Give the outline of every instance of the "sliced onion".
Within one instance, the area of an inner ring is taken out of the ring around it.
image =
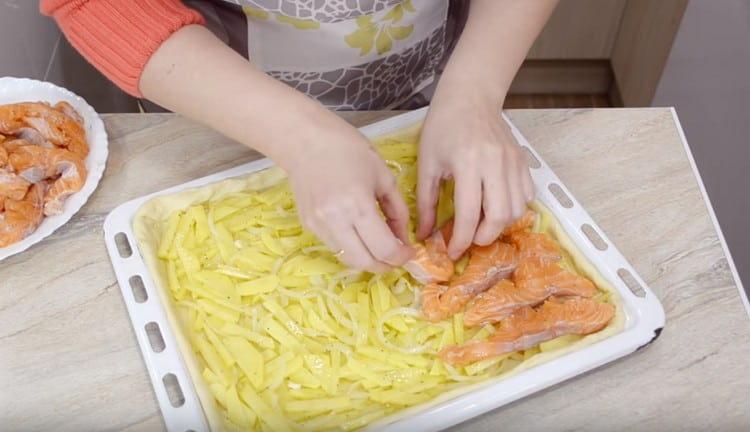
[[[309,246],[302,249],[300,250],[305,254],[309,254],[312,252],[330,252],[330,251],[326,246],[322,245],[316,245],[314,246]]]
[[[384,334],[383,327],[388,320],[396,316],[402,315],[415,317],[419,318],[421,315],[419,311],[413,308],[401,307],[388,310],[382,315],[378,321],[376,328],[376,332],[378,339],[382,344],[390,349],[396,350],[403,353],[410,354],[417,354],[423,352],[428,348],[427,344],[410,347],[401,347],[394,344],[387,340]]]
[[[408,282],[406,282],[404,278],[399,278],[394,285],[392,289],[392,292],[397,295],[402,293],[406,290],[408,286]]]
[[[473,377],[461,375],[454,367],[449,364],[444,362],[443,365],[448,373],[450,378],[455,381],[472,381],[477,379],[479,377]]]

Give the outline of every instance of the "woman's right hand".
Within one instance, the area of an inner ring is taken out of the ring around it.
[[[341,251],[340,260],[357,269],[376,271],[403,264],[410,256],[406,232],[408,210],[395,185],[395,179],[365,137],[343,120],[306,96],[265,74],[224,44],[203,26],[190,25],[182,28],[170,36],[149,60],[140,79],[140,89],[146,97],[167,108],[201,122],[226,135],[259,151],[272,159],[289,173],[303,225],[318,235],[323,242],[335,252]],[[386,221],[381,217],[380,209],[386,215]]]
[[[299,216],[304,226],[312,231],[333,251],[339,253],[339,259],[352,267],[373,272],[382,272],[393,266],[401,266],[412,256],[412,249],[408,245],[407,224],[409,216],[408,208],[396,186],[395,178],[364,136],[346,122],[329,112],[322,110],[314,116],[314,120],[293,133],[298,141],[298,150],[277,162],[287,170],[296,199]]]

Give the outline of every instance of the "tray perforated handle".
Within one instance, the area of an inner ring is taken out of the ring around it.
[[[558,218],[558,222],[562,224],[566,233],[570,235],[590,262],[607,264],[597,267],[610,282],[620,287],[619,292],[623,295],[629,295],[632,301],[639,304],[647,313],[643,313],[640,318],[652,320],[652,325],[656,328],[663,327],[665,319],[664,311],[654,294],[632,266],[619,251],[559,179],[530,145],[517,128],[503,115],[517,141],[528,155],[531,174],[537,189],[537,194],[543,196],[545,201],[554,208],[553,213],[564,214],[569,217]]]
[[[114,211],[109,215],[104,225],[105,241],[122,294],[161,410],[167,429],[171,432],[208,432],[209,428],[195,391],[185,387],[194,385],[186,368],[164,310],[159,304],[158,292],[145,267],[134,241],[135,237],[130,229],[122,229],[123,226],[131,227],[130,221],[117,221],[119,212]]]

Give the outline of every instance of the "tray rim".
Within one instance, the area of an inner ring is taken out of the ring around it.
[[[489,380],[480,387],[422,410],[418,406],[408,409],[414,415],[389,422],[387,417],[370,426],[366,430],[388,427],[388,431],[442,430],[623,357],[647,345],[658,337],[665,322],[664,311],[658,299],[643,280],[509,119],[503,114],[519,144],[525,147],[541,164],[540,168],[531,170],[537,190],[538,199],[547,206],[585,257],[619,292],[625,317],[625,326],[621,331],[607,338],[509,377],[498,380]],[[271,167],[274,163],[266,158],[254,161],[131,200],[115,208],[107,217],[104,225],[105,241],[130,318],[167,428],[176,431],[209,431],[209,426],[183,358],[167,320],[162,299],[158,302],[136,303],[130,290],[129,280],[132,275],[141,276],[149,297],[160,297],[141,258],[132,229],[133,217],[143,204],[159,196],[168,195]],[[424,119],[427,108],[401,114],[358,129],[370,138],[403,129]],[[173,408],[161,379],[168,373],[173,373],[181,385],[185,403]],[[644,297],[636,297],[610,267],[600,265],[605,260],[628,270],[645,292]],[[152,351],[144,326],[148,322],[166,323],[159,326],[166,345],[162,353]],[[596,250],[575,224],[589,223],[609,247],[604,251]],[[572,202],[572,208],[565,208],[552,195],[548,188],[549,183],[557,183]],[[114,238],[119,232],[126,235],[133,254],[126,258],[120,257]]]

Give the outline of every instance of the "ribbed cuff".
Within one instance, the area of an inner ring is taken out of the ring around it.
[[[88,61],[119,87],[133,96],[142,97],[139,88],[140,76],[149,58],[170,35],[184,26],[192,24],[204,24],[204,19],[199,13],[185,6],[177,0],[43,0],[40,6],[41,12],[54,18],[69,41]]]

